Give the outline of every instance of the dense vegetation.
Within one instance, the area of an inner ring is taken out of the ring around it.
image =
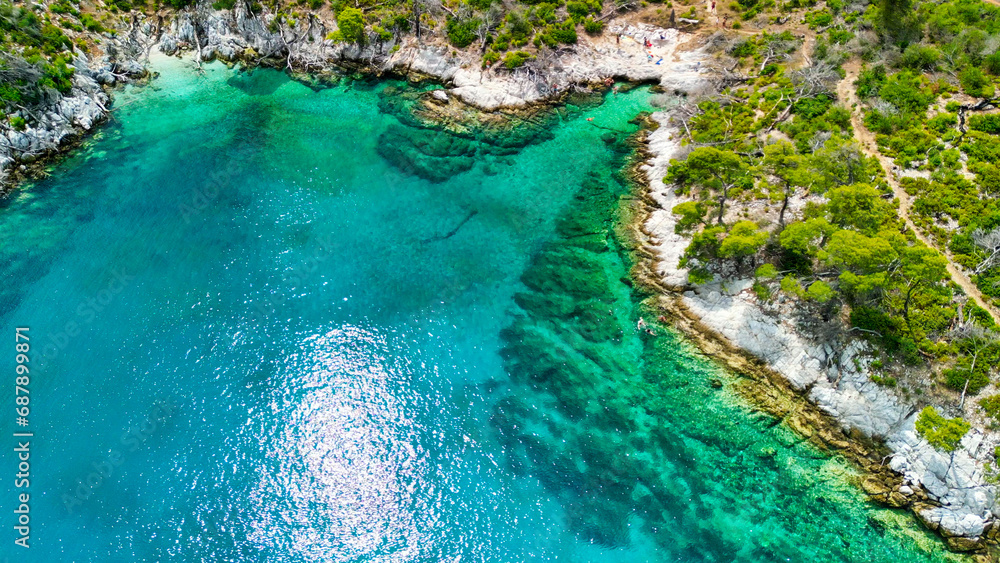
[[[969,424],[960,418],[948,419],[940,415],[931,405],[922,410],[916,422],[916,429],[932,446],[945,451],[954,451],[963,437],[970,428]]]
[[[721,96],[690,102],[675,110],[691,152],[672,164],[664,181],[688,200],[674,208],[678,230],[692,239],[681,260],[694,284],[753,275],[755,294],[764,302],[792,299],[803,318],[848,321],[844,328],[873,340],[878,351],[869,366],[873,382],[894,386],[914,366],[930,367],[931,380],[909,384],[903,393],[921,393],[937,385],[954,391],[957,404],[987,387],[1000,356],[991,314],[965,298],[947,273],[948,256],[969,270],[984,294],[1000,298],[1000,213],[995,198],[1000,192],[1000,117],[994,104],[1000,69],[1000,8],[975,0],[913,3],[889,0],[868,5],[828,2],[819,9],[796,3],[742,5],[743,16],[766,14],[774,31],[716,41],[716,71],[724,88]],[[934,245],[927,247],[901,219],[889,176],[855,139],[849,106],[837,94],[847,63],[862,66],[853,85],[863,106],[863,128],[874,134],[878,150],[895,161],[901,185],[912,197],[911,218]],[[789,20],[816,33],[814,52],[801,54],[799,37],[790,32]]]
[[[66,28],[82,28],[79,17],[83,17],[75,6],[65,1],[52,7],[53,12],[60,14],[58,19],[38,5],[14,5],[5,1],[0,3],[0,110],[15,128],[22,129],[25,124],[25,116],[31,109],[48,100],[54,95],[68,93],[72,86],[73,68],[71,64],[74,50],[81,48],[66,35]]]
[[[488,0],[448,0],[439,4],[421,0],[390,0],[386,2],[365,1],[352,3],[334,0],[332,7],[338,22],[339,32],[331,33],[331,39],[360,43],[384,41],[409,33],[419,36],[439,27],[450,44],[459,50],[475,45],[486,67],[501,62],[507,69],[515,69],[535,56],[524,48],[543,50],[578,42],[578,31],[598,35],[603,29],[603,23],[598,19],[604,7],[601,0],[580,0],[540,2],[536,0],[527,0],[523,3]],[[635,3],[621,2],[610,9],[624,8]],[[435,20],[434,14],[444,14],[444,21]],[[349,21],[345,28],[345,14],[349,14]]]

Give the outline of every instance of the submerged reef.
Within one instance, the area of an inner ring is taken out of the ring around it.
[[[482,163],[488,168],[496,159],[516,154],[529,145],[544,143],[553,138],[552,129],[560,120],[600,103],[600,96],[585,94],[566,96],[566,105],[557,108],[547,104],[538,104],[516,109],[485,112],[439,90],[402,89],[391,86],[380,92],[379,108],[382,113],[393,116],[400,122],[387,128],[379,137],[377,145],[378,154],[399,170],[436,183],[445,181]]]

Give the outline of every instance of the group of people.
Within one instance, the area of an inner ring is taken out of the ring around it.
[[[605,87],[609,87],[612,88],[613,93],[616,97],[619,89],[618,86],[614,84],[614,79],[610,75],[603,80]]]
[[[646,53],[648,62],[652,62],[656,57],[652,52],[653,44],[649,37],[643,37],[642,42],[643,47]],[[659,35],[659,41],[665,41],[666,39],[665,35],[662,31]],[[616,35],[616,43],[620,44],[622,35],[621,33]],[[662,56],[654,63],[658,65],[663,61]]]
[[[646,332],[648,335],[656,336],[657,334],[654,329],[645,322],[644,318],[640,317],[637,323],[637,330]],[[658,321],[664,324],[668,324],[669,320],[663,315],[658,316]]]
[[[711,0],[711,13],[715,15],[717,23],[723,29],[727,28],[727,24],[729,16],[727,13],[724,17],[720,19],[717,12],[716,7],[716,0]]]

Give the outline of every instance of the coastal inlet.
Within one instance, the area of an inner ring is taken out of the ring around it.
[[[627,178],[639,113],[650,109],[644,87],[499,120],[428,100],[433,96],[403,83],[350,81],[315,90],[264,69],[248,74],[210,63],[200,73],[184,61],[157,58],[153,87],[126,89],[116,100],[115,118],[95,140],[54,168],[50,177],[9,195],[0,206],[0,276],[17,282],[0,286],[0,322],[10,335],[17,323],[30,323],[32,336],[59,333],[71,320],[81,326],[31,383],[32,430],[44,439],[32,444],[32,491],[73,491],[162,397],[177,408],[70,511],[58,495],[32,496],[32,561],[379,561],[761,562],[780,561],[934,562],[954,559],[906,515],[869,505],[844,462],[815,450],[774,419],[751,409],[730,391],[730,376],[657,321],[629,280],[628,242],[617,234],[632,187]],[[122,271],[132,278],[83,324],[76,308],[105,291]],[[1,509],[11,514],[16,495],[10,479],[0,486]],[[9,447],[0,457],[9,468],[16,463]]]

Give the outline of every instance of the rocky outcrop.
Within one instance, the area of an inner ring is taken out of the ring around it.
[[[418,78],[430,78],[447,86],[446,92],[435,94],[441,102],[454,97],[469,105],[486,110],[523,107],[557,99],[569,92],[604,82],[607,77],[660,85],[683,93],[694,93],[704,86],[699,71],[701,52],[679,52],[678,47],[690,38],[681,32],[644,25],[611,24],[605,34],[597,38],[581,35],[579,44],[546,51],[542,58],[513,71],[499,65],[483,70],[479,54],[473,50],[457,51],[436,38],[393,40],[361,46],[325,40],[336,25],[309,13],[292,26],[273,26],[273,15],[250,13],[243,2],[226,11],[212,10],[210,2],[204,0],[194,9],[168,16],[158,15],[134,21],[121,38],[104,38],[108,51],[119,55],[94,62],[79,56],[73,90],[67,96],[58,96],[23,132],[6,124],[0,125],[0,134],[7,140],[0,149],[0,186],[9,185],[28,171],[29,164],[66,146],[106,116],[110,98],[105,90],[119,82],[144,74],[138,57],[155,49],[168,55],[189,52],[199,61],[222,60],[252,65],[267,64],[297,71],[322,75],[345,69]],[[641,45],[648,38],[655,45],[647,52]],[[125,52],[134,53],[132,59],[119,56]]]
[[[614,24],[599,38],[581,36],[578,44],[545,51],[542,57],[512,72],[499,64],[483,70],[480,54],[474,50],[457,51],[439,39],[418,40],[412,37],[361,46],[329,41],[324,38],[336,26],[311,15],[292,28],[276,28],[270,25],[272,16],[249,14],[241,3],[231,11],[214,11],[202,3],[198,10],[178,15],[158,37],[150,36],[167,55],[188,49],[202,60],[241,60],[255,64],[264,61],[307,72],[324,72],[338,66],[413,77],[429,77],[448,85],[448,93],[473,106],[489,110],[505,107],[518,107],[549,100],[574,87],[601,82],[608,77],[667,86],[688,93],[702,86],[697,69],[702,55],[695,52],[681,53],[676,48],[689,38],[675,29],[666,30],[645,25]],[[640,42],[648,38],[654,43],[652,61]],[[152,35],[154,26],[146,24],[144,32]]]
[[[30,168],[65,148],[106,118],[110,99],[107,89],[122,81],[127,81],[145,75],[145,71],[138,61],[106,57],[99,61],[92,61],[82,54],[74,60],[75,71],[70,92],[64,95],[50,90],[48,102],[40,107],[16,111],[10,116],[25,118],[26,126],[21,129],[14,127],[8,120],[0,124],[0,192],[30,172]]]
[[[967,434],[955,452],[939,452],[915,432],[915,420],[922,405],[870,380],[867,342],[842,333],[834,340],[806,336],[793,302],[776,299],[772,305],[760,302],[751,288],[753,280],[743,279],[692,286],[687,285],[687,272],[677,265],[688,240],[675,232],[676,217],[670,211],[683,200],[661,181],[672,158],[678,158],[684,150],[674,137],[668,114],[658,113],[652,116],[662,126],[648,135],[648,147],[651,157],[644,167],[652,205],[644,227],[650,252],[655,257],[658,282],[673,291],[677,301],[700,325],[734,347],[752,354],[837,422],[846,433],[870,439],[889,448],[883,462],[901,478],[890,487],[866,481],[865,490],[892,506],[909,506],[925,526],[940,533],[952,549],[968,551],[982,548],[1000,516],[996,487],[987,480],[986,466],[992,462],[997,439],[975,428]]]

